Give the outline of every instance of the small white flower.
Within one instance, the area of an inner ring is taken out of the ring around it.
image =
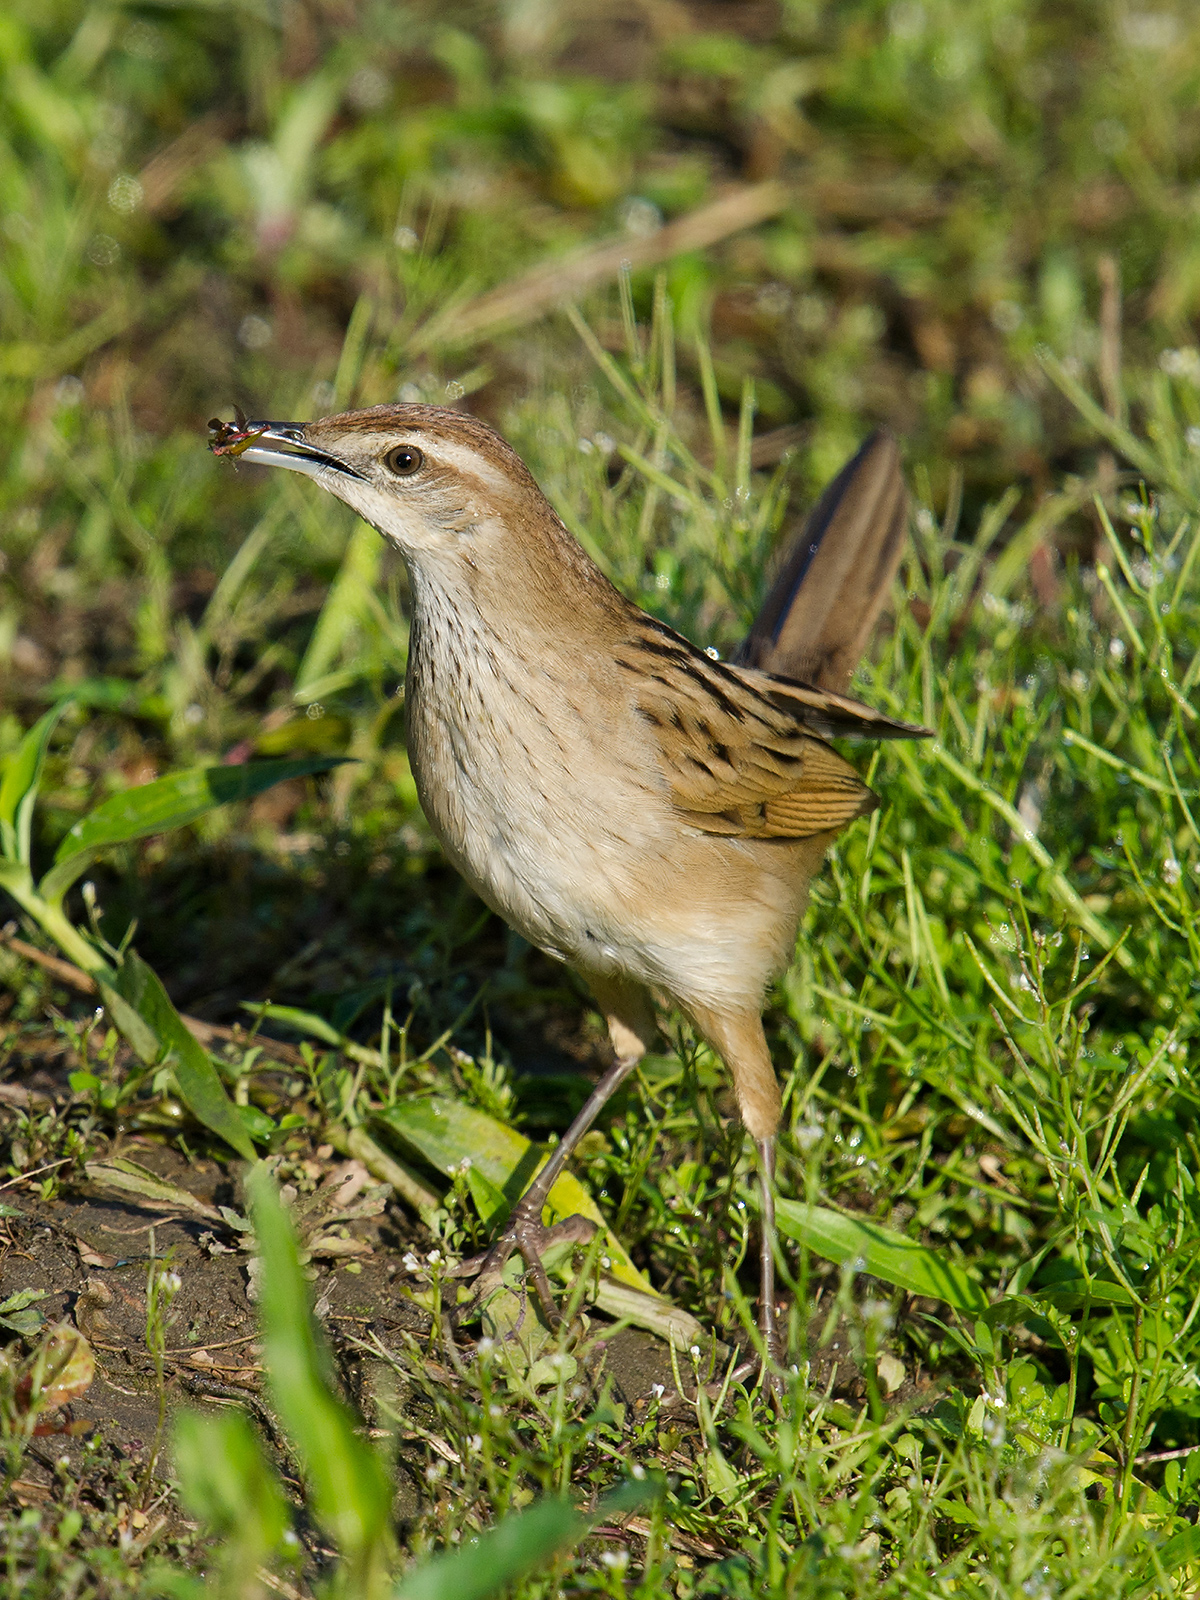
[[[494,1341],[491,1337],[484,1336],[478,1340],[476,1347],[476,1353],[479,1355],[488,1355],[494,1348]]]
[[[1167,885],[1172,886],[1178,883],[1181,875],[1181,867],[1179,861],[1172,856],[1168,856],[1163,862],[1162,871],[1162,878]]]
[[[1159,356],[1159,367],[1170,376],[1189,379],[1194,382],[1200,381],[1200,353],[1192,346],[1165,350]]]
[[[86,391],[83,383],[77,376],[69,375],[61,378],[55,386],[54,393],[54,399],[56,404],[63,407],[75,406],[83,400]]]
[[[264,349],[272,341],[274,334],[273,326],[269,319],[252,313],[243,318],[239,326],[237,334],[238,342],[245,348],[252,351]]]
[[[643,1466],[639,1464],[634,1464],[631,1468],[631,1476],[637,1480],[642,1480],[645,1476],[645,1470]]]
[[[402,1259],[402,1264],[408,1273],[415,1273],[420,1270],[421,1264],[417,1256],[412,1251],[408,1251]]]
[[[482,1436],[478,1434],[474,1434],[469,1437],[468,1442],[469,1448],[474,1452],[478,1452],[482,1450],[483,1442]]]
[[[370,111],[382,105],[388,94],[389,88],[388,80],[378,68],[368,66],[361,68],[352,75],[346,86],[347,97],[356,110],[363,111]]]
[[[438,1265],[443,1259],[442,1254],[439,1250],[435,1249],[428,1253],[426,1259],[429,1265],[434,1266]]]
[[[651,201],[639,195],[626,200],[620,208],[620,219],[625,232],[632,237],[639,238],[647,237],[661,227],[663,222],[662,211]]]
[[[656,1383],[651,1386],[651,1392],[654,1397],[661,1399],[665,1392],[665,1385]]]
[[[489,1416],[496,1418],[501,1418],[504,1414],[504,1409],[499,1403],[492,1403],[489,1407]]]
[[[178,1273],[172,1271],[164,1274],[161,1280],[162,1287],[165,1292],[171,1295],[177,1294],[182,1287],[182,1279]]]
[[[701,1351],[699,1345],[693,1344],[690,1348],[689,1354],[696,1359],[700,1358]]]
[[[135,178],[126,174],[121,174],[112,181],[107,192],[107,198],[109,206],[122,215],[129,215],[136,211],[142,203],[144,196],[143,185]]]

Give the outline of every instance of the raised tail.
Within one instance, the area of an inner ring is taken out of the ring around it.
[[[846,690],[889,593],[902,555],[907,522],[908,498],[896,442],[888,433],[875,431],[830,484],[784,552],[780,570],[747,637],[734,658],[736,662],[841,694]]]

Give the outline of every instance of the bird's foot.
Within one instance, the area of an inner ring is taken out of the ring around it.
[[[529,1272],[545,1319],[551,1328],[557,1328],[562,1320],[551,1290],[543,1259],[553,1247],[563,1244],[586,1244],[595,1236],[596,1224],[581,1215],[574,1215],[548,1228],[541,1220],[542,1203],[526,1206],[523,1201],[513,1210],[502,1232],[486,1252],[461,1264],[454,1275],[476,1279],[475,1295],[462,1314],[464,1320],[471,1320],[502,1283],[504,1266],[514,1254],[520,1254]]]
[[[787,1388],[785,1368],[786,1348],[773,1316],[763,1316],[760,1312],[759,1329],[761,1341],[760,1353],[750,1356],[739,1364],[732,1373],[732,1382],[745,1383],[757,1377],[764,1392],[778,1405]]]
[[[761,1378],[763,1390],[778,1406],[786,1390],[785,1362],[787,1353],[786,1338],[781,1332],[775,1316],[775,1308],[773,1303],[766,1312],[760,1313],[760,1331],[763,1342],[764,1354],[761,1366]]]

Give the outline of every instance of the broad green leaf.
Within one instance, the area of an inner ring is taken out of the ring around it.
[[[591,1527],[613,1516],[629,1514],[658,1493],[650,1480],[640,1483],[629,1483],[600,1502],[592,1513],[581,1513],[564,1500],[547,1497],[525,1511],[504,1517],[493,1529],[451,1551],[435,1556],[404,1578],[394,1592],[394,1600],[485,1600],[579,1540]]]
[[[46,1321],[42,1313],[34,1308],[35,1302],[48,1298],[48,1291],[26,1288],[8,1296],[0,1305],[0,1325],[23,1336],[29,1337],[39,1332]]]
[[[1089,1304],[1095,1306],[1117,1306],[1132,1308],[1138,1304],[1135,1298],[1123,1285],[1114,1281],[1087,1279],[1082,1277],[1055,1281],[1043,1287],[1031,1287],[1025,1292],[1032,1301],[1044,1301],[1061,1310],[1075,1310]]]
[[[459,1172],[465,1159],[504,1195],[510,1206],[515,1204],[543,1163],[547,1155],[522,1135],[478,1109],[455,1100],[440,1098],[411,1099],[380,1114],[380,1120],[447,1178]],[[583,1184],[568,1171],[559,1176],[551,1191],[547,1207],[552,1222],[580,1214],[605,1229],[604,1218]],[[649,1296],[655,1293],[618,1241],[608,1233],[612,1276]]]
[[[705,1487],[709,1494],[716,1496],[723,1504],[730,1504],[740,1499],[745,1493],[744,1481],[740,1473],[735,1470],[721,1451],[714,1446],[701,1458]]]
[[[978,1314],[986,1309],[989,1303],[983,1288],[940,1251],[924,1246],[878,1224],[846,1216],[838,1212],[781,1198],[777,1200],[777,1223],[781,1233],[838,1265],[856,1264],[863,1271],[905,1290],[941,1300],[961,1311]]]
[[[302,1465],[316,1517],[338,1545],[344,1564],[341,1574],[345,1593],[366,1596],[376,1591],[383,1566],[391,1556],[391,1489],[380,1457],[357,1431],[356,1421],[332,1390],[330,1360],[310,1310],[308,1287],[300,1263],[296,1238],[269,1171],[259,1164],[246,1180],[262,1268],[260,1296],[264,1359],[274,1406]]]
[[[343,758],[311,757],[290,760],[252,762],[242,765],[199,768],[170,775],[111,797],[74,825],[56,851],[55,863],[38,886],[43,897],[55,903],[86,869],[98,851],[112,845],[173,830],[190,823],[217,807],[254,796],[286,779],[326,772],[340,763]]]
[[[64,700],[44,714],[26,734],[5,769],[0,786],[0,853],[6,860],[28,866],[30,858],[31,822],[43,765],[50,738],[69,701]]]
[[[154,1031],[129,1002],[103,978],[97,978],[98,985],[111,1021],[145,1066],[154,1065],[162,1056],[164,1046]]]
[[[0,1302],[0,1316],[7,1316],[19,1311],[40,1300],[48,1297],[49,1291],[32,1288],[26,1288],[17,1291]]]
[[[243,1121],[227,1094],[210,1057],[185,1026],[154,971],[131,950],[111,982],[100,985],[106,999],[113,991],[137,1017],[139,1023],[127,1037],[141,1056],[147,1033],[157,1039],[172,1068],[181,1098],[199,1121],[216,1133],[247,1160],[255,1160],[254,1146]],[[115,1005],[110,1013],[119,1030],[128,1018],[128,1010]]]

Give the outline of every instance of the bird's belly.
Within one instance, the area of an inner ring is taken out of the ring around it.
[[[435,778],[413,759],[414,776],[422,806],[452,863],[481,898],[534,946],[578,966],[583,959],[618,970],[625,964],[620,936],[623,862],[648,845],[631,795],[610,795],[602,813],[587,785],[561,769],[546,783],[546,771],[514,757],[481,770],[476,746],[471,764],[440,764]]]
[[[584,974],[621,974],[687,1002],[689,998],[759,1000],[767,981],[790,958],[808,876],[792,847],[698,835],[685,827],[665,796],[609,767],[600,793],[595,762],[579,756],[579,768],[542,749],[510,751],[506,759],[480,760],[488,745],[474,728],[465,756],[455,760],[445,735],[431,773],[429,741],[410,739],[410,757],[421,803],[451,862],[481,898],[529,942]]]

